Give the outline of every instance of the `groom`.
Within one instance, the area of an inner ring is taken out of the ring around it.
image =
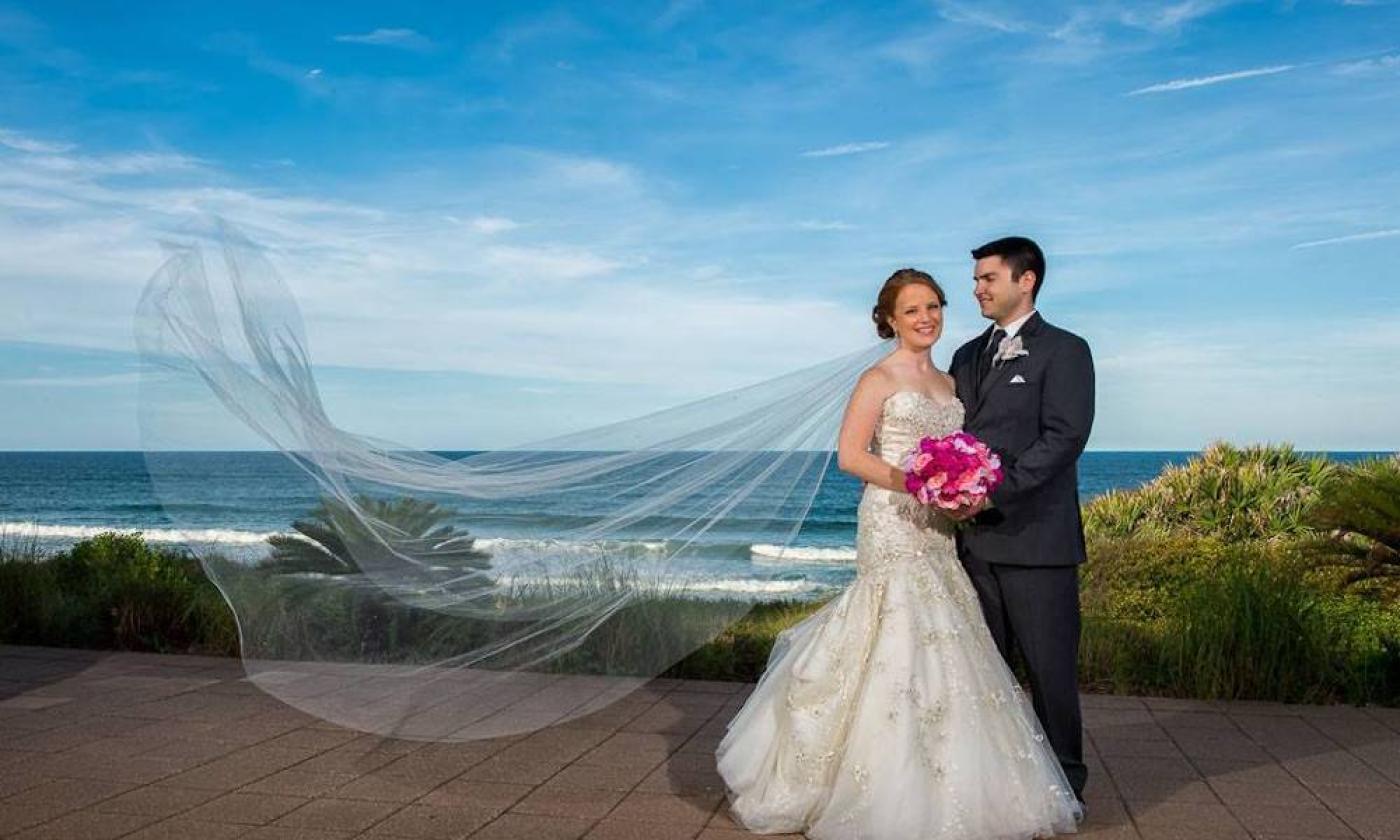
[[[974,249],[974,292],[982,313],[993,325],[957,350],[951,363],[957,394],[967,408],[964,429],[989,445],[1002,459],[1005,478],[987,502],[961,511],[969,526],[959,530],[958,553],[977,590],[988,625],[1002,655],[1009,660],[1013,647],[1019,650],[1027,668],[1034,709],[1076,795],[1082,800],[1087,771],[1083,760],[1081,715],[1076,674],[1080,624],[1077,565],[1086,559],[1075,466],[1090,434],[1094,410],[1094,369],[1089,347],[1081,337],[1047,323],[1034,308],[1045,274],[1045,256],[1035,241],[1022,237],[1006,237]]]

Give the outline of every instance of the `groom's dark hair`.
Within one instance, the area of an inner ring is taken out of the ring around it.
[[[1010,267],[1013,281],[1027,271],[1034,272],[1036,279],[1031,293],[1034,301],[1044,281],[1046,268],[1043,250],[1032,240],[1026,237],[1012,236],[998,239],[987,243],[971,251],[974,260],[992,256],[1000,256]]]

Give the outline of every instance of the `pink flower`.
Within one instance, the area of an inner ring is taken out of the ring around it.
[[[1004,479],[999,456],[985,444],[966,432],[959,431],[940,438],[924,437],[900,463],[905,472],[905,488],[923,504],[949,509],[985,499]]]

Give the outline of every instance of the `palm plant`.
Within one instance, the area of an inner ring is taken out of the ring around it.
[[[337,497],[323,497],[308,514],[291,525],[297,534],[269,537],[272,552],[251,575],[234,571],[224,577],[225,589],[232,587],[240,604],[245,651],[251,647],[258,655],[277,658],[326,657],[365,661],[410,661],[440,647],[433,639],[440,634],[451,640],[474,631],[478,623],[436,614],[432,609],[422,609],[412,598],[441,585],[456,598],[488,583],[480,576],[463,573],[490,568],[490,554],[474,547],[474,538],[450,524],[456,512],[429,501],[406,496],[392,500],[356,495],[351,503]],[[321,581],[307,573],[329,576]]]
[[[310,572],[331,575],[358,574],[365,568],[400,562],[402,557],[425,568],[442,567],[453,570],[489,568],[491,555],[474,547],[475,539],[449,523],[456,513],[436,503],[407,496],[391,501],[357,494],[353,507],[337,497],[324,497],[305,518],[294,521],[292,527],[300,536],[276,535],[268,538],[273,553],[259,567],[273,572]],[[356,513],[362,511],[366,519]]]
[[[1336,556],[1352,568],[1347,577],[1348,583],[1385,578],[1400,578],[1400,456],[1358,462],[1343,469],[1324,489],[1323,500],[1312,512],[1311,521],[1314,526],[1330,534],[1330,546]]]

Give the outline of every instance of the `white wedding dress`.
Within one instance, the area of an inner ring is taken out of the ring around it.
[[[715,754],[734,818],[756,833],[804,832],[816,840],[972,840],[1032,837],[1074,832],[1081,809],[1019,685],[997,650],[984,621],[975,590],[959,562],[950,521],[906,495],[867,484],[858,507],[856,579],[842,594],[778,636],[763,676],[732,721]],[[941,436],[959,429],[964,417],[960,401],[941,403],[917,391],[898,391],[885,401],[875,435],[878,456],[894,464],[924,436]]]

